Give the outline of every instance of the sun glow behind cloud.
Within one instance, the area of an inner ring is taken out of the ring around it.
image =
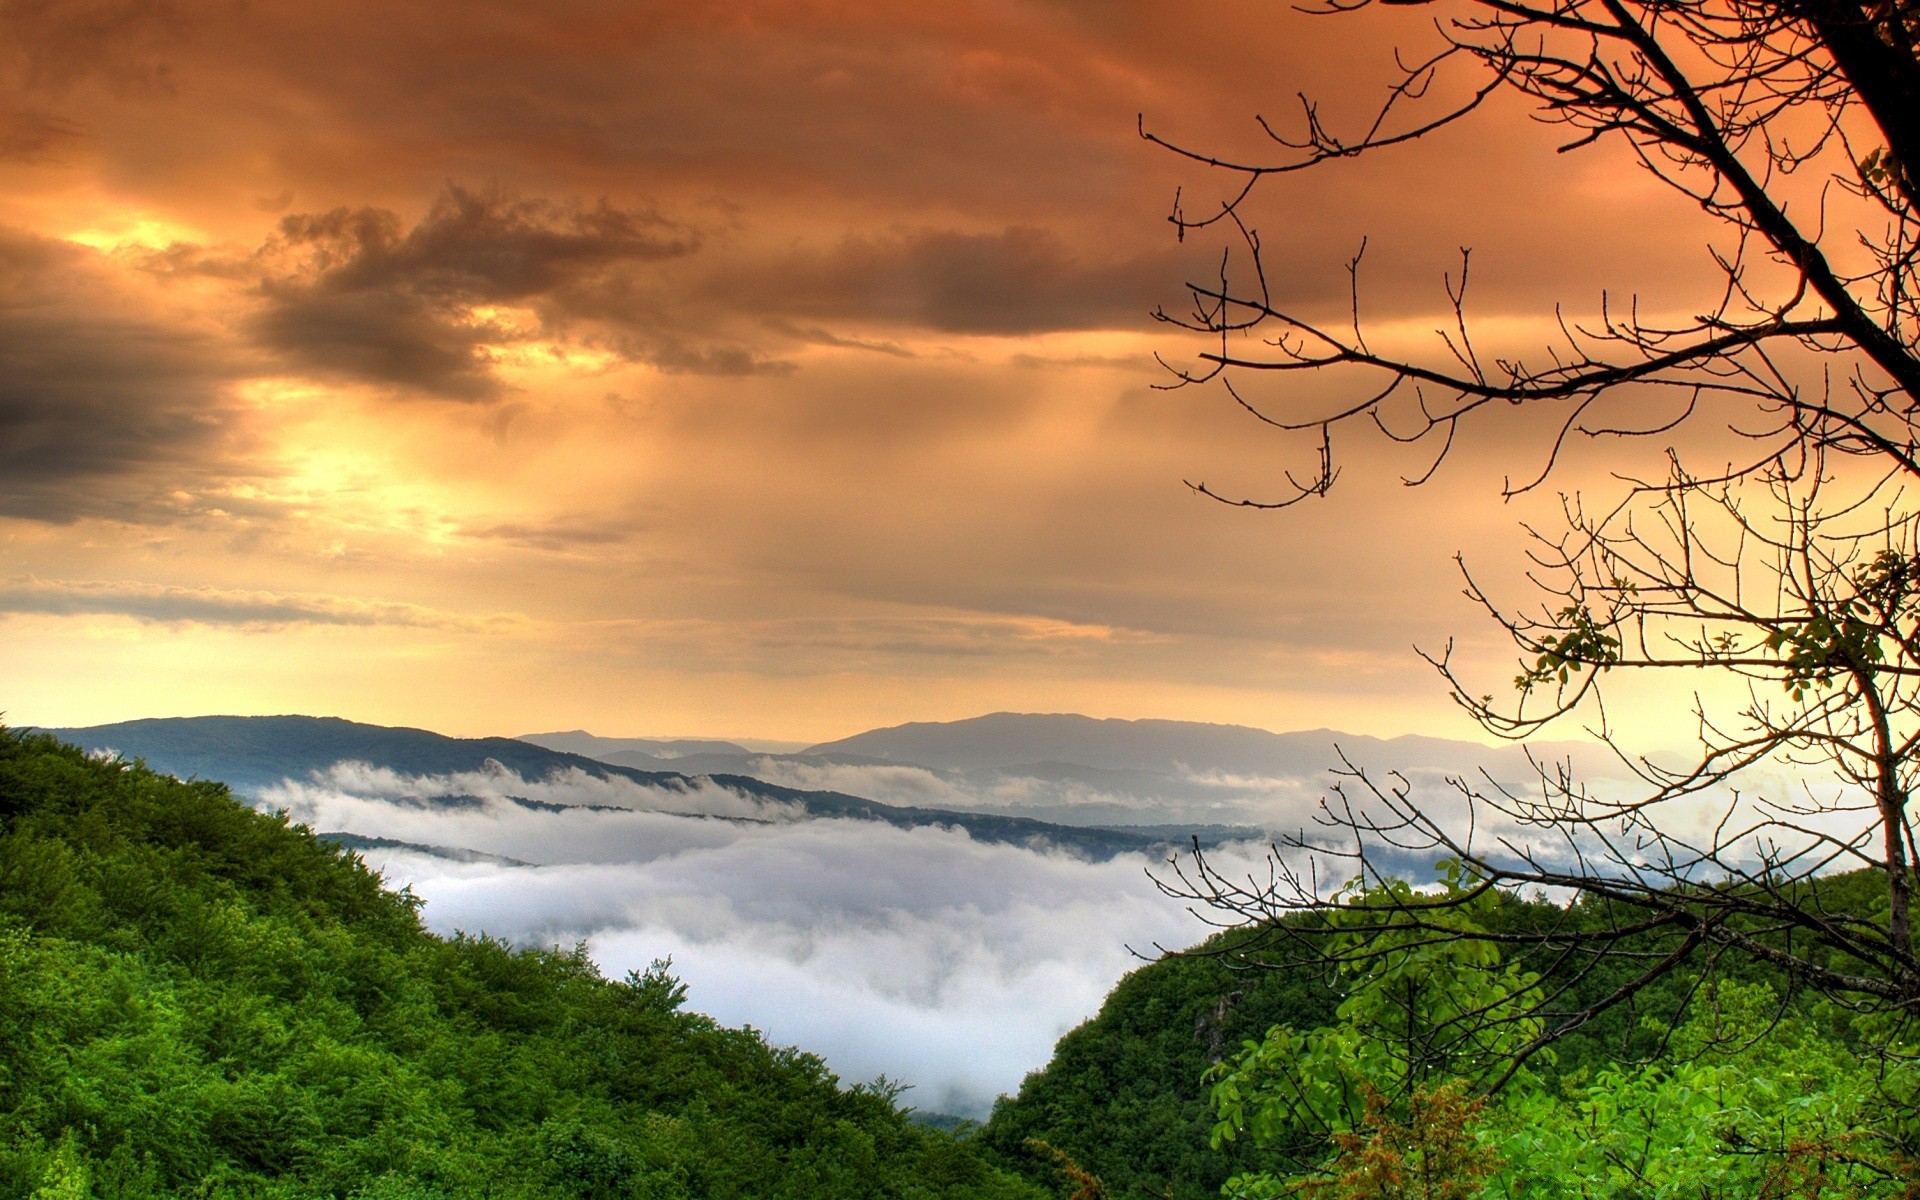
[[[1243,148],[1272,79],[1329,89],[1328,113],[1363,110],[1366,88],[1392,70],[1389,47],[1354,44],[1338,23],[1226,9],[1172,15],[1147,5],[689,6],[664,19],[585,6],[468,5],[453,24],[428,0],[383,7],[329,0],[317,7],[257,6],[216,23],[146,18],[100,29],[16,13],[0,100],[57,116],[76,135],[0,163],[0,344],[30,348],[0,402],[0,527],[10,575],[55,584],[331,596],[450,614],[443,626],[207,625],[41,611],[0,622],[13,714],[58,724],[140,715],[119,678],[191,661],[171,707],[331,711],[472,732],[561,723],[617,730],[725,728],[822,739],[865,725],[1010,707],[1469,733],[1408,647],[1446,641],[1508,676],[1503,650],[1457,595],[1452,551],[1498,557],[1520,508],[1499,506],[1496,480],[1537,458],[1537,431],[1472,440],[1463,466],[1412,496],[1397,481],[1425,466],[1420,452],[1366,447],[1327,502],[1268,518],[1200,502],[1183,480],[1258,499],[1315,450],[1267,431],[1216,389],[1155,390],[1197,348],[1151,317],[1189,305],[1182,283],[1217,273],[1220,247],[1176,242],[1162,220],[1175,189],[1202,205],[1219,185],[1137,138],[1135,116],[1184,141]],[[1550,331],[1553,301],[1598,302],[1597,287],[1651,282],[1648,304],[1684,304],[1700,258],[1685,216],[1627,185],[1606,152],[1556,157],[1544,133],[1491,121],[1468,138],[1276,186],[1264,215],[1280,300],[1338,322],[1349,300],[1344,262],[1370,233],[1361,309],[1382,340],[1433,341],[1457,245],[1476,245],[1473,309],[1488,351],[1525,347]],[[1338,402],[1340,387],[1314,380],[1284,401]],[[480,628],[503,611],[527,620],[513,636],[455,631]],[[122,645],[125,672],[84,648],[105,635]],[[422,683],[406,673],[426,661],[458,677]]]
[[[65,234],[63,239],[105,253],[126,253],[163,251],[177,244],[196,245],[207,240],[205,233],[190,226],[157,216],[124,211],[116,214],[102,224]]]

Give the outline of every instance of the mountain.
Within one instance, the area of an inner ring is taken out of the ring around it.
[[[1219,952],[1244,939],[1228,933],[1184,956],[1163,958],[1133,971],[1116,985],[1097,1014],[1059,1040],[1048,1065],[1027,1075],[1016,1095],[1002,1096],[976,1140],[1010,1167],[1043,1182],[1046,1174],[1024,1148],[1035,1138],[1060,1149],[1102,1180],[1105,1195],[1118,1200],[1216,1200],[1229,1176],[1267,1166],[1270,1156],[1244,1138],[1211,1148],[1208,1137],[1215,1120],[1203,1075],[1211,1064],[1279,1024],[1309,1030],[1330,1023],[1342,996],[1322,973],[1248,969]]]
[[[995,1168],[982,1149],[913,1121],[886,1082],[846,1087],[817,1057],[684,1009],[686,990],[662,963],[618,981],[603,978],[583,952],[509,946],[488,937],[437,937],[422,928],[417,898],[390,890],[351,853],[243,805],[212,783],[184,783],[43,738],[0,732],[0,1020],[0,1196],[154,1199],[189,1196],[440,1200],[474,1195],[539,1200],[629,1197],[1041,1200],[1054,1193]]]
[[[752,752],[736,742],[713,739],[665,739],[600,737],[581,730],[520,735],[517,739],[550,749],[611,761],[608,756],[614,754],[637,754],[652,760],[663,761],[697,755],[746,756]]]
[[[370,725],[331,717],[285,716],[246,717],[209,716],[186,718],[152,718],[84,728],[49,729],[44,731],[94,752],[114,751],[129,759],[139,758],[155,769],[185,779],[217,779],[246,795],[289,778],[302,779],[342,761],[361,761],[411,775],[435,775],[480,769],[490,759],[524,776],[539,777],[572,767],[603,775],[602,763],[509,738],[452,738],[421,729]]]
[[[1325,729],[1280,733],[1249,727],[1164,720],[1105,720],[1072,714],[994,714],[952,722],[920,722],[869,731],[790,753],[697,751],[669,759],[657,754],[663,742],[544,734],[536,740],[638,770],[748,776],[779,786],[840,792],[907,807],[992,813],[1088,828],[1169,825],[1291,830],[1307,824],[1346,761],[1379,777],[1397,773],[1418,793],[1438,799],[1451,795],[1450,778],[1490,773],[1507,786],[1528,788],[1537,773],[1526,749],[1420,736],[1386,739]],[[1535,743],[1533,754],[1550,762],[1572,758],[1587,779],[1617,778],[1622,772],[1610,753],[1588,743]]]
[[[1028,769],[1048,772],[1076,768],[1168,774],[1210,774],[1258,777],[1311,777],[1339,764],[1341,752],[1380,769],[1411,768],[1469,773],[1491,764],[1524,764],[1524,755],[1514,748],[1419,736],[1385,739],[1324,729],[1280,734],[1252,727],[1167,720],[1096,719],[1076,714],[1028,714],[1001,712],[959,721],[910,723],[870,731],[808,748],[806,755],[855,755],[863,758],[960,771]],[[1576,748],[1544,743],[1538,748],[1551,756]]]
[[[1353,994],[1353,960],[1337,951],[1319,959],[1310,931],[1289,939],[1246,928],[1226,931],[1181,954],[1165,956],[1131,972],[1115,986],[1096,1015],[1061,1038],[1048,1065],[1027,1075],[1016,1094],[1002,1096],[974,1140],[1040,1183],[1047,1178],[1026,1150],[1035,1139],[1060,1149],[1101,1180],[1110,1200],[1215,1200],[1228,1176],[1243,1171],[1298,1171],[1282,1140],[1261,1149],[1248,1136],[1209,1146],[1216,1120],[1204,1071],[1283,1024],[1303,1032],[1338,1022],[1339,1005]],[[1550,1050],[1527,1061],[1550,1095],[1621,1071],[1619,1063],[1647,1063],[1676,1052],[1695,1069],[1730,1052],[1735,1042],[1691,1044],[1670,1035],[1690,1008],[1697,1027],[1728,1028],[1721,998],[1749,988],[1766,997],[1768,1018],[1743,1031],[1738,1044],[1753,1046],[1829,1003],[1814,990],[1797,986],[1763,957],[1695,955],[1663,978],[1643,978],[1646,963],[1668,954],[1685,955],[1685,932],[1646,926],[1625,937],[1617,911],[1584,901],[1567,906],[1497,891],[1475,918],[1506,940],[1499,959],[1539,973],[1547,1013],[1580,1016],[1555,1030]],[[1869,913],[1884,890],[1884,876],[1869,868],[1825,876],[1821,892],[1829,913]],[[1616,1074],[1587,1094],[1576,1136],[1588,1137],[1629,1086]],[[1754,1143],[1722,1137],[1695,1139],[1680,1121],[1686,1153],[1752,1155]],[[1596,958],[1551,948],[1572,929],[1608,932],[1608,949]],[[1349,1191],[1289,1189],[1239,1191],[1236,1195],[1370,1196],[1423,1194],[1371,1187]],[[1733,1185],[1694,1193],[1733,1197],[1765,1194],[1761,1187]],[[1464,1191],[1458,1195],[1571,1195],[1523,1188]],[[1634,1128],[1633,1154],[1649,1154],[1649,1123]],[[1633,1002],[1600,1010],[1603,999],[1630,988]],[[1585,1195],[1650,1195],[1652,1190],[1609,1187]],[[1298,914],[1280,920],[1306,931],[1319,919]],[[1844,1041],[1861,1026],[1827,1025]],[[1818,1102],[1797,1091],[1790,1103],[1810,1109]],[[1724,1092],[1715,1092],[1703,1115],[1725,1103]],[[1398,985],[1408,980],[1394,967],[1386,977]],[[1819,1078],[1797,1069],[1796,1079]]]
[[[44,731],[96,753],[114,752],[180,778],[219,779],[248,797],[284,780],[305,780],[341,762],[362,762],[404,775],[432,776],[485,770],[492,761],[530,780],[574,770],[598,778],[618,777],[671,793],[693,791],[704,780],[757,801],[802,807],[809,816],[879,820],[901,827],[958,826],[980,841],[1022,845],[1047,843],[1101,860],[1129,852],[1157,852],[1199,835],[1206,844],[1260,836],[1256,829],[1229,830],[1177,823],[1146,830],[1056,824],[1021,816],[894,805],[832,790],[795,788],[742,775],[650,771],[610,763],[509,738],[453,738],[420,729],[378,726],[332,718],[301,716],[245,717],[150,718],[101,726]]]

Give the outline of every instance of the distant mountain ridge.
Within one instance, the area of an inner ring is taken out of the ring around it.
[[[665,745],[655,740],[607,738],[581,733],[535,736],[536,741],[634,769],[744,775],[787,786],[841,791],[896,805],[997,813],[1085,827],[1174,825],[1296,830],[1305,821],[1347,763],[1382,777],[1394,773],[1430,795],[1451,791],[1448,779],[1489,773],[1508,787],[1533,787],[1537,769],[1524,748],[1414,735],[1386,738],[1321,729],[1280,733],[1244,726],[1165,720],[1100,719],[1079,715],[999,712],[958,721],[916,722],[861,733],[791,752],[691,753],[668,759],[635,747]],[[1534,742],[1531,752],[1550,761],[1573,758],[1586,778],[1617,776],[1620,765],[1596,745]]]
[[[608,738],[577,730],[516,738],[450,738],[430,731],[304,716],[163,718],[52,732],[86,747],[115,749],[169,773],[222,780],[251,796],[285,779],[304,781],[342,761],[362,761],[406,775],[435,776],[482,769],[490,759],[532,781],[569,770],[669,790],[691,790],[701,779],[756,800],[797,805],[811,815],[881,820],[899,826],[960,826],[981,840],[1005,843],[1043,842],[1099,857],[1185,845],[1193,835],[1210,845],[1302,829],[1332,784],[1342,756],[1379,776],[1397,772],[1428,796],[1448,793],[1446,778],[1488,772],[1510,786],[1528,786],[1534,773],[1525,749],[1418,736],[1383,738],[1324,729],[1278,733],[1246,726],[1003,712],[952,722],[918,722],[871,730],[790,753],[756,752],[741,742],[698,738]],[[1535,745],[1546,757],[1583,754],[1582,772],[1596,778],[1608,767],[1593,746]]]
[[[89,750],[114,750],[129,758],[142,758],[154,769],[183,778],[216,779],[248,794],[288,778],[300,780],[342,761],[356,760],[390,768],[403,774],[434,775],[479,769],[489,758],[523,775],[543,776],[554,770],[578,767],[604,774],[604,764],[509,738],[451,738],[419,728],[377,726],[330,717],[282,716],[151,718],[90,727],[45,729],[48,733]]]
[[[644,738],[612,738],[597,736],[582,729],[521,735],[516,739],[551,749],[607,761],[610,754],[636,754],[654,761],[666,761],[697,755],[745,756],[754,753],[745,746],[728,740],[686,738],[666,739]]]
[[[1207,844],[1260,836],[1259,830],[1177,825],[1141,829],[1062,825],[1020,816],[895,805],[835,791],[792,788],[741,774],[694,774],[636,769],[509,738],[453,738],[420,729],[371,725],[331,717],[285,716],[253,717],[213,716],[145,719],[100,726],[42,730],[81,747],[144,760],[152,769],[182,777],[220,780],[249,797],[285,779],[303,781],[343,761],[363,762],[407,775],[444,775],[485,769],[491,760],[531,780],[574,769],[598,778],[620,777],[667,791],[690,791],[701,779],[758,801],[799,806],[811,816],[878,820],[901,827],[960,826],[977,840],[1009,844],[1048,844],[1102,859],[1129,852],[1156,852],[1198,836]]]
[[[998,712],[968,719],[944,722],[915,722],[869,731],[807,748],[805,755],[844,755],[960,771],[1066,766],[1104,770],[1165,772],[1176,767],[1254,776],[1316,774],[1338,763],[1340,751],[1390,769],[1396,760],[1430,769],[1468,772],[1517,754],[1515,749],[1411,734],[1389,739],[1324,729],[1279,733],[1253,727],[1157,719],[1101,719],[1081,715]],[[1544,743],[1539,747],[1550,754],[1577,747]]]

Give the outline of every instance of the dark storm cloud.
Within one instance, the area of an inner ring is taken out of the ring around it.
[[[79,246],[0,228],[0,514],[60,522],[86,515],[138,516],[141,492],[174,488],[217,469],[215,458],[229,421],[222,390],[227,371],[206,338],[147,318],[102,278],[101,256]]]
[[[321,376],[388,384],[453,399],[484,400],[496,398],[502,390],[480,351],[490,338],[487,324],[460,321],[457,315],[418,296],[392,292],[326,293],[283,290],[274,296],[274,304],[252,324],[263,345],[284,354],[297,365]]]
[[[284,217],[277,237],[261,255],[269,272],[260,289],[268,304],[250,328],[262,344],[308,372],[463,400],[493,399],[503,391],[482,348],[527,336],[473,312],[481,306],[530,306],[551,323],[565,319],[564,293],[619,268],[691,254],[696,244],[690,233],[652,213],[610,206],[570,207],[543,200],[513,200],[451,186],[410,231],[395,213],[371,207]]]

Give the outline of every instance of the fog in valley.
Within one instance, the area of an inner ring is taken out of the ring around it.
[[[614,979],[670,957],[693,1009],[821,1055],[849,1083],[885,1077],[913,1085],[906,1102],[923,1109],[979,1117],[1049,1058],[1057,1038],[1094,1014],[1115,982],[1158,950],[1192,947],[1212,929],[1154,883],[1175,880],[1167,859],[1189,843],[1186,828],[1204,829],[1210,863],[1224,876],[1266,878],[1272,843],[1289,835],[1339,839],[1320,806],[1342,787],[1361,812],[1381,813],[1381,801],[1349,773],[1362,768],[1381,789],[1403,789],[1451,831],[1470,825],[1455,779],[1537,793],[1538,770],[1521,751],[1441,741],[1063,717],[997,715],[972,721],[881,730],[799,753],[756,752],[723,742],[635,745],[576,732],[483,742],[327,722],[184,723],[99,730],[90,742],[132,746],[179,771],[190,746],[269,747],[282,766],[249,799],[354,848],[392,885],[412,888],[433,931],[494,935],[520,945],[584,946],[603,972]],[[1569,846],[1483,808],[1471,822],[1477,844],[1567,858]],[[1704,835],[1724,818],[1724,796],[1677,800],[1672,829]],[[1640,786],[1624,769],[1605,770],[1595,747],[1575,748],[1595,786],[1623,799]],[[1288,861],[1326,889],[1352,876],[1354,863],[1287,852]],[[387,754],[385,762],[339,760],[319,769],[294,765],[325,744]],[[1375,859],[1374,870],[1429,880],[1436,852]],[[1055,824],[1008,827],[969,815],[984,812],[1036,817]],[[837,807],[855,796],[913,808],[918,814]],[[1114,839],[1077,837],[1090,824],[1133,827]],[[513,769],[500,763],[519,747],[535,755]],[[418,764],[471,762],[465,770]]]
[[[618,977],[669,955],[694,1007],[727,1024],[751,1024],[776,1041],[820,1053],[847,1082],[886,1076],[915,1085],[904,1101],[928,1110],[983,1116],[996,1094],[1016,1089],[1024,1073],[1045,1064],[1056,1038],[1095,1012],[1108,989],[1157,945],[1184,948],[1208,929],[1156,890],[1146,872],[1160,865],[1137,853],[1094,863],[1059,851],[975,842],[964,831],[935,827],[907,829],[869,820],[797,819],[777,805],[755,805],[718,787],[674,794],[585,776],[532,782],[500,770],[426,779],[344,765],[314,780],[271,788],[260,800],[313,827],[431,847],[456,847],[513,861],[463,861],[420,850],[375,846],[362,851],[371,866],[423,898],[425,921],[438,932],[481,931],[521,943],[570,945],[582,939],[605,974]],[[1225,859],[1258,859],[1263,846],[1222,848]],[[529,804],[600,805],[553,811]]]

